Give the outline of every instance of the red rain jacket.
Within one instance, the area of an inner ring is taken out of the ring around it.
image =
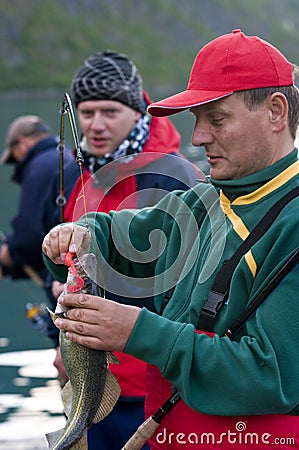
[[[187,189],[195,185],[199,178],[204,178],[198,168],[189,162],[179,153],[180,141],[180,135],[172,123],[168,118],[152,118],[149,137],[142,151],[138,156],[128,163],[119,164],[117,160],[100,169],[98,176],[100,186],[96,184],[86,168],[83,172],[83,180],[78,179],[69,198],[65,211],[65,221],[76,221],[87,211],[96,211],[107,212],[114,210],[128,208],[138,208],[155,204],[166,193],[175,189]],[[121,387],[121,395],[133,397],[145,396],[145,384],[146,364],[129,355],[118,352],[114,352],[121,364],[112,364],[109,368],[116,376]],[[84,185],[84,197],[82,193],[82,181]]]

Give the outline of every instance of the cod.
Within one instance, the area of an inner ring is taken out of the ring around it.
[[[91,424],[101,421],[112,411],[120,395],[120,388],[116,379],[108,368],[108,363],[118,363],[116,357],[110,352],[91,349],[75,343],[66,338],[65,332],[61,329],[59,339],[62,358],[69,380],[62,389],[61,395],[67,420],[64,428],[50,433],[46,435],[50,450],[87,450],[87,431]],[[96,280],[98,275],[95,254],[88,253],[75,263],[72,259],[73,255],[67,254],[65,261],[69,267],[67,280],[64,286],[64,292],[82,292],[94,295],[101,295],[102,293]],[[64,315],[66,310],[57,305],[55,312],[49,311],[53,321]]]

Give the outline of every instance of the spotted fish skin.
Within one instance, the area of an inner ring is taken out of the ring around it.
[[[111,412],[120,395],[120,388],[116,379],[108,368],[108,363],[118,362],[112,353],[88,348],[69,340],[62,329],[59,337],[61,354],[69,379],[62,391],[62,398],[67,419],[64,429],[46,435],[50,450],[87,450],[87,431],[91,424],[99,422]],[[84,287],[78,292],[82,292],[95,295],[102,295],[98,286],[93,280],[97,278],[94,273],[96,262],[94,254],[87,254],[78,273],[84,280]],[[54,313],[50,312],[53,322],[58,317],[63,317],[65,313],[58,308]],[[67,293],[67,285],[74,285],[74,274],[69,271],[68,278],[64,288]],[[87,276],[85,270],[89,273],[93,271],[93,277]]]

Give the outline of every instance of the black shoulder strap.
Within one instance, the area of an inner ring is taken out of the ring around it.
[[[259,294],[248,306],[230,328],[226,331],[225,335],[229,337],[230,339],[235,336],[249,318],[254,314],[257,309],[269,295],[274,289],[283,279],[286,275],[299,261],[299,248],[297,248],[289,258],[272,278],[269,282],[265,287]]]
[[[225,261],[216,276],[208,297],[208,299],[201,309],[197,325],[197,328],[205,331],[213,331],[214,327],[214,323],[217,315],[226,300],[233,273],[243,255],[247,253],[250,249],[264,234],[269,228],[286,204],[299,195],[299,186],[298,186],[283,197],[275,204],[270,209],[259,222],[230,259]]]

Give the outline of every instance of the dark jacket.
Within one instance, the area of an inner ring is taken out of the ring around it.
[[[12,180],[22,185],[18,205],[17,212],[11,223],[11,231],[7,237],[7,242],[10,254],[14,262],[14,268],[4,268],[5,274],[10,274],[14,277],[22,275],[21,269],[25,265],[29,265],[33,268],[44,278],[46,271],[43,264],[41,248],[42,242],[45,235],[59,220],[59,208],[55,201],[59,193],[57,182],[59,167],[59,162],[58,139],[53,135],[42,140],[31,148],[23,160],[17,163],[12,178]],[[68,166],[69,170],[65,172],[64,183],[65,181],[65,195],[67,196],[71,189],[76,178],[77,169],[76,164],[70,152],[65,150],[64,155],[64,164]],[[53,191],[53,185],[57,187]],[[53,194],[56,189],[55,198]]]

